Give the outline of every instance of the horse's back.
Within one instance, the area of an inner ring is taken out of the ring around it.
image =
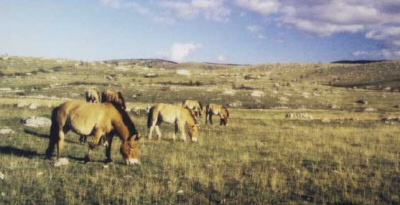
[[[58,116],[59,123],[70,126],[72,129],[81,134],[90,135],[92,131],[95,126],[109,128],[111,125],[111,119],[116,114],[112,105],[113,104],[107,103],[97,104],[93,103],[89,103],[82,101],[67,101],[58,107]]]
[[[181,106],[169,104],[159,103],[150,108],[152,109],[152,115],[155,116],[156,114],[159,119],[161,116],[162,121],[168,123],[174,123],[177,119],[181,118],[181,114],[187,109]],[[153,117],[154,119],[156,118],[154,117]]]

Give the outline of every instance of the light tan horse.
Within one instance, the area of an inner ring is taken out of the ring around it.
[[[85,91],[85,95],[87,103],[88,102],[97,103],[101,103],[100,96],[99,92],[97,90],[93,89],[89,89]]]
[[[114,102],[118,104],[125,110],[126,108],[125,100],[124,99],[121,92],[115,92],[113,91],[107,90],[103,92],[102,91],[101,98],[101,102]]]
[[[88,136],[92,135],[94,136],[92,140],[89,144],[89,150],[85,158],[86,162],[90,161],[90,150],[94,149],[98,144],[100,139],[105,135],[109,145],[106,148],[106,162],[111,162],[111,154],[112,140],[114,135],[117,134],[122,141],[120,151],[127,165],[138,163],[138,140],[140,139],[140,135],[136,129],[134,124],[125,110],[122,110],[120,106],[113,103],[89,103],[81,101],[68,101],[53,109],[52,113],[49,144],[46,153],[46,158],[51,158],[55,148],[57,145],[57,158],[59,158],[63,147],[64,137],[67,132],[71,130],[77,134]]]
[[[211,103],[206,106],[206,111],[205,122],[207,125],[207,117],[209,118],[210,124],[213,124],[212,120],[212,116],[214,115],[218,115],[220,118],[220,125],[222,125],[226,126],[229,117],[229,113],[228,110],[224,106]]]
[[[186,141],[185,125],[188,125],[188,130],[189,136],[192,142],[196,142],[198,134],[198,127],[197,122],[195,118],[191,112],[187,109],[179,105],[175,105],[167,104],[159,103],[161,104],[157,104],[150,108],[147,124],[150,129],[149,134],[149,139],[151,139],[153,130],[155,128],[159,139],[161,139],[161,132],[158,126],[163,122],[175,125],[175,131],[173,135],[173,140],[175,140],[175,136],[179,129],[181,133],[181,140]]]
[[[185,100],[182,104],[182,106],[192,111],[195,117],[202,117],[203,110],[203,106],[202,105],[199,101],[193,100]]]

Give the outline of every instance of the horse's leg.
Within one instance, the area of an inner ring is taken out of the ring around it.
[[[152,137],[152,133],[154,129],[155,125],[151,125],[153,126],[150,126],[149,135],[148,137],[151,141]]]
[[[89,147],[88,152],[85,157],[85,159],[84,157],[85,162],[89,162],[90,160],[90,154],[91,150],[93,150],[98,144],[104,133],[103,132],[99,130],[95,130],[94,136],[91,142],[89,142]]]
[[[175,129],[173,135],[173,141],[177,140],[176,139],[176,134],[178,131],[179,130],[178,125],[176,122],[174,125]]]
[[[158,140],[161,140],[162,136],[159,126],[160,125],[156,125],[155,127],[158,138]]]
[[[106,150],[106,156],[105,163],[109,163],[112,162],[111,153],[111,149],[112,145],[113,135],[108,135],[106,138],[108,145],[105,150]]]
[[[178,128],[181,133],[181,139],[184,141],[186,141],[185,125],[184,123],[179,123],[178,121],[177,125],[178,123]]]
[[[69,131],[69,128],[68,127],[64,127],[61,129],[59,129],[58,133],[57,150],[57,158],[60,158],[61,152],[63,148],[65,134]]]
[[[56,144],[58,145],[59,133],[60,129],[58,124],[56,122],[52,122],[50,130],[49,143],[48,148],[46,150],[46,158],[50,159],[51,158],[55,148]]]
[[[83,144],[86,143],[87,139],[87,136],[81,135],[80,134],[79,141],[82,145]]]
[[[213,124],[212,119],[212,115],[214,114],[210,113],[209,116],[209,120],[210,124]]]

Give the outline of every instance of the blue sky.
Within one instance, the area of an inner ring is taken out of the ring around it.
[[[400,59],[400,0],[394,0],[265,0],[93,0],[0,0],[0,54],[84,60],[99,60],[137,58],[161,58],[181,62],[194,61],[198,62],[239,63],[253,64],[273,62],[327,62],[345,59]]]

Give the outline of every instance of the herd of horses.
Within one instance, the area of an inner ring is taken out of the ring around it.
[[[138,155],[139,157],[138,141],[141,137],[129,115],[126,110],[126,104],[121,92],[105,91],[101,93],[93,89],[90,89],[85,92],[86,102],[77,100],[67,101],[52,110],[51,123],[49,140],[49,144],[46,153],[46,158],[51,158],[57,147],[57,158],[60,158],[61,152],[63,148],[64,138],[67,132],[72,131],[80,136],[79,141],[86,142],[88,136],[93,136],[92,140],[88,143],[89,147],[88,151],[84,158],[85,162],[90,162],[90,152],[101,143],[106,147],[106,163],[112,162],[111,155],[111,147],[113,138],[116,134],[122,142],[120,148],[120,152],[124,160],[127,165],[139,164]],[[159,126],[162,122],[175,125],[175,130],[173,137],[174,141],[178,130],[181,134],[181,140],[186,141],[186,135],[185,126],[188,127],[188,131],[189,137],[192,142],[197,142],[198,138],[199,126],[198,119],[205,112],[206,123],[212,124],[212,116],[216,115],[220,117],[220,125],[226,126],[229,116],[229,112],[226,107],[212,103],[207,105],[205,109],[199,101],[191,100],[185,100],[182,104],[178,105],[173,104],[157,103],[149,109],[147,121],[147,126],[149,129],[148,139],[152,139],[152,134],[155,128],[158,139],[161,139],[162,135]]]

